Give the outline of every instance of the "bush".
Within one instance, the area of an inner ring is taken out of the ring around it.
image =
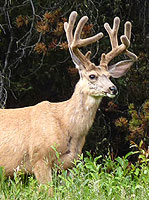
[[[83,153],[78,160],[74,162],[74,168],[69,170],[69,177],[68,175],[68,171],[62,170],[61,174],[58,175],[59,167],[53,172],[53,180],[54,196],[50,198],[48,194],[48,186],[44,185],[43,184],[42,189],[40,185],[40,191],[36,180],[31,176],[26,179],[22,180],[19,174],[14,176],[14,180],[1,181],[1,186],[0,195],[1,199],[66,199],[80,199],[97,200],[102,198],[106,200],[111,199],[126,199],[124,200],[131,199],[139,200],[148,199],[148,192],[149,180],[148,182],[149,169],[145,160],[141,158],[142,160],[141,164],[137,163],[132,165],[128,158],[135,153],[130,151],[126,156],[121,158],[117,157],[114,162],[109,155],[105,159],[100,156],[93,158],[89,152],[86,153],[89,156],[83,157]]]

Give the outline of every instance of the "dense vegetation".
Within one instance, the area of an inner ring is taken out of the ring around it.
[[[148,159],[142,154],[142,150],[138,149],[140,153],[140,163],[133,164],[128,161],[128,158],[131,156],[132,152],[127,154],[123,158],[117,157],[114,162],[108,155],[104,160],[101,155],[93,159],[89,152],[87,157],[83,158],[83,155],[81,155],[79,160],[74,162],[75,167],[70,171],[70,175],[67,177],[67,171],[62,171],[62,173],[57,176],[59,170],[58,166],[53,173],[54,180],[50,186],[54,187],[53,197],[49,197],[48,192],[48,186],[44,185],[40,186],[40,190],[36,180],[31,176],[26,178],[23,174],[15,173],[14,180],[4,180],[0,170],[0,199],[19,200],[28,199],[32,200],[35,199],[45,200],[48,199],[83,200],[83,199],[90,200],[97,200],[101,199],[108,200],[147,200],[149,197],[149,169],[147,166]]]
[[[147,159],[148,155],[149,135],[149,0],[91,0],[73,0],[68,1],[62,0],[29,0],[25,1],[15,0],[6,0],[0,2],[0,102],[0,108],[12,108],[33,105],[43,100],[47,100],[56,102],[65,100],[71,97],[76,83],[78,79],[77,71],[74,67],[69,54],[65,35],[63,25],[72,10],[76,10],[80,17],[87,14],[89,21],[83,30],[82,37],[87,37],[101,31],[104,33],[105,37],[98,43],[81,50],[85,52],[90,49],[92,52],[92,62],[99,63],[101,52],[108,52],[110,48],[109,40],[103,26],[105,22],[112,24],[114,16],[119,16],[121,20],[121,24],[119,34],[123,34],[123,26],[126,20],[130,20],[133,26],[130,50],[138,56],[138,62],[134,64],[125,77],[117,80],[112,80],[119,89],[119,95],[114,99],[105,98],[102,102],[96,116],[95,122],[88,135],[86,144],[84,148],[84,153],[89,150],[95,159],[91,158],[82,159],[76,164],[76,168],[72,171],[73,177],[66,177],[64,171],[59,177],[54,179],[55,186],[56,199],[71,199],[73,194],[73,199],[92,199],[98,199],[97,195],[104,199],[143,199],[147,199],[147,180],[148,170],[146,161],[141,162],[140,154]],[[39,193],[36,180],[30,177],[22,183],[19,175],[13,180],[1,181],[1,189],[0,198],[15,199],[37,199],[37,195],[41,200],[46,198],[47,193]],[[140,148],[139,152],[133,155],[128,159],[126,155],[130,150],[130,145],[133,145],[132,152]],[[97,164],[96,159],[100,155],[102,155],[103,164]],[[112,62],[125,58],[121,56]],[[107,153],[109,156],[105,159]]]

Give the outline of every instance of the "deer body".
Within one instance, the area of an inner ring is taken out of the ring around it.
[[[42,102],[34,106],[24,108],[14,109],[2,109],[0,112],[0,166],[5,166],[5,172],[7,176],[13,176],[14,171],[18,166],[24,170],[30,173],[37,173],[34,171],[34,167],[37,161],[41,160],[46,159],[50,168],[53,167],[53,163],[57,161],[56,160],[55,153],[51,147],[55,147],[60,154],[60,159],[63,163],[65,169],[72,167],[72,163],[74,159],[76,159],[81,152],[85,141],[85,136],[87,135],[88,131],[92,124],[98,107],[102,97],[94,98],[96,97],[91,97],[83,93],[81,89],[82,84],[78,83],[74,93],[70,99],[66,101],[58,103],[51,103],[47,101]]]
[[[73,36],[73,29],[77,14],[75,11],[70,14],[69,23],[65,22],[64,27],[68,42],[69,49],[72,59],[78,70],[80,75],[80,79],[71,98],[66,101],[58,103],[52,103],[45,101],[33,106],[17,109],[0,109],[0,166],[4,167],[7,176],[13,176],[14,170],[18,167],[26,172],[34,173],[37,179],[41,183],[49,183],[52,179],[51,171],[55,163],[59,164],[63,163],[63,168],[66,169],[72,167],[73,160],[76,159],[81,152],[88,132],[94,121],[95,115],[103,96],[114,97],[117,93],[117,88],[108,77],[118,78],[125,74],[137,58],[136,55],[127,50],[130,44],[131,30],[131,23],[126,21],[124,34],[121,38],[122,45],[118,45],[117,34],[120,22],[119,18],[115,18],[114,21],[113,30],[106,22],[105,27],[110,37],[112,49],[108,54],[102,54],[99,67],[90,61],[90,51],[84,56],[79,49],[79,48],[95,42],[101,38],[104,34],[100,33],[87,39],[80,39],[80,36],[82,29],[88,18],[85,16],[80,19]],[[125,53],[132,60],[126,60],[111,66],[107,65],[113,58],[121,53]],[[60,161],[57,160],[54,148],[60,153]]]

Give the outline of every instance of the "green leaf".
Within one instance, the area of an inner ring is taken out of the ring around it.
[[[130,156],[135,154],[135,152],[131,152],[133,151],[129,152],[125,155],[124,159],[125,158],[126,159]]]
[[[141,148],[143,143],[143,140],[141,140],[139,144],[140,149]]]

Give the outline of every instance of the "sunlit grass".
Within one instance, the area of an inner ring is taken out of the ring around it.
[[[5,179],[2,175],[2,169],[0,172],[0,199],[14,200],[19,199],[35,199],[33,200],[42,199],[69,200],[69,199],[76,200],[97,200],[101,199],[106,200],[106,199],[111,200],[145,200],[149,199],[149,168],[145,162],[140,165],[137,164],[135,165],[129,163],[127,157],[122,158],[118,157],[114,162],[108,156],[106,159],[102,159],[101,156],[97,157],[94,160],[88,153],[88,157],[83,158],[83,153],[79,160],[74,163],[75,167],[70,170],[69,176],[67,175],[67,171],[62,171],[58,176],[57,169],[53,173],[53,182],[52,184],[54,192],[53,197],[50,197],[48,193],[48,186],[44,185],[39,189],[39,186],[35,178],[32,176],[15,175],[13,180],[9,179]]]

